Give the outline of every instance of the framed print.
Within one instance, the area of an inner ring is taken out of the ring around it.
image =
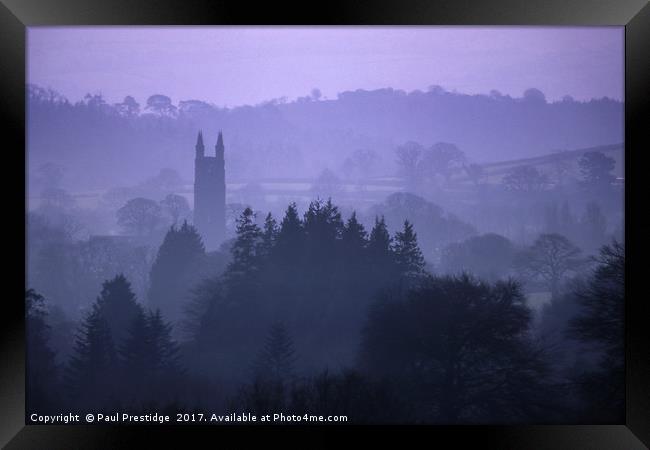
[[[5,190],[24,221],[7,219],[21,265],[13,264],[5,303],[2,443],[8,448],[73,448],[133,446],[142,438],[178,447],[193,439],[244,439],[259,433],[311,442],[355,430],[382,440],[417,434],[490,448],[644,448],[650,443],[646,306],[641,288],[643,268],[641,170],[647,140],[649,8],[645,1],[596,2],[574,0],[534,6],[513,0],[466,4],[443,2],[348,4],[341,2],[290,11],[225,2],[96,2],[2,1],[3,117],[7,126],[6,166],[25,177]]]

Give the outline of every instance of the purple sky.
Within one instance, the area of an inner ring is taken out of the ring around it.
[[[75,102],[88,93],[101,93],[110,102],[121,101],[125,95],[133,95],[142,104],[149,95],[160,93],[170,96],[173,101],[199,99],[221,106],[252,104],[284,96],[290,100],[310,93],[313,88],[319,88],[325,97],[334,98],[341,91],[389,87],[410,91],[436,85],[463,93],[488,93],[493,89],[518,98],[530,86],[542,90],[550,102],[569,94],[579,100],[604,97],[623,99],[624,27],[31,27],[28,31],[28,82],[55,89]]]

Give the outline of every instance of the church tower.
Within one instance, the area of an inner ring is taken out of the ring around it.
[[[216,250],[225,239],[225,166],[223,137],[220,130],[215,148],[215,156],[206,156],[202,132],[199,131],[195,148],[194,212],[194,224],[201,235],[207,251]]]

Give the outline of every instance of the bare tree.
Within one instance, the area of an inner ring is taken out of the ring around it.
[[[131,232],[138,236],[145,236],[153,231],[162,222],[161,209],[158,203],[152,200],[143,198],[136,198],[130,200],[122,207],[117,211],[117,221],[120,226],[124,228],[127,232]]]
[[[180,195],[176,194],[168,194],[161,202],[162,207],[163,207],[172,219],[172,224],[175,225],[179,222],[180,219],[185,219],[189,217],[190,213],[190,209],[189,204],[186,198]]]
[[[517,258],[517,266],[522,273],[528,277],[540,279],[548,286],[553,298],[557,298],[562,281],[572,272],[577,272],[583,265],[585,261],[581,256],[581,250],[562,235],[552,233],[550,234],[541,234],[531,247],[524,250]]]

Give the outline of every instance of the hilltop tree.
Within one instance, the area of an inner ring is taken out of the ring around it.
[[[133,118],[139,115],[140,111],[140,106],[138,102],[131,96],[126,96],[122,103],[115,104],[115,109],[119,115],[128,118]]]
[[[146,110],[155,114],[162,117],[174,117],[177,112],[176,108],[172,103],[171,99],[167,96],[160,94],[150,96],[147,100]]]

